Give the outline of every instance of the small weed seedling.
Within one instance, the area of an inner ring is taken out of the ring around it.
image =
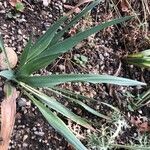
[[[88,60],[88,58],[86,56],[77,54],[73,56],[75,57],[73,58],[77,64],[82,65],[80,66],[85,67],[85,65]]]

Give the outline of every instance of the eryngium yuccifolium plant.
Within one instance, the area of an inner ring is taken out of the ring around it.
[[[67,126],[53,111],[57,111],[59,113],[75,122],[80,125],[84,127],[89,129],[94,130],[94,129],[89,121],[77,115],[60,103],[53,97],[50,97],[44,93],[38,90],[38,88],[42,88],[50,91],[56,94],[59,94],[72,102],[77,103],[81,107],[90,113],[108,120],[112,119],[93,109],[78,99],[85,99],[86,97],[80,95],[76,95],[72,92],[71,92],[58,88],[57,85],[67,82],[88,82],[96,84],[97,83],[104,83],[122,85],[126,86],[145,85],[145,83],[119,77],[112,76],[108,75],[88,74],[63,74],[55,75],[55,74],[43,76],[32,75],[37,71],[47,66],[53,62],[57,58],[64,53],[69,51],[71,49],[77,44],[89,36],[101,30],[110,26],[115,25],[128,20],[132,18],[131,16],[124,17],[112,20],[90,28],[84,31],[82,31],[69,38],[65,39],[62,38],[65,32],[66,32],[90,10],[98,4],[101,0],[97,0],[88,5],[66,25],[60,30],[60,26],[68,19],[68,15],[61,18],[57,21],[47,30],[45,34],[40,37],[35,43],[32,42],[32,38],[30,38],[19,60],[19,65],[12,71],[2,40],[0,42],[0,48],[5,54],[6,60],[8,64],[8,69],[1,71],[0,75],[5,78],[11,82],[15,82],[17,87],[34,103],[42,114],[46,119],[50,125],[64,137],[75,149],[80,150],[85,150],[87,149],[76,137]],[[101,103],[104,105],[106,103]],[[106,105],[109,107],[111,105]]]

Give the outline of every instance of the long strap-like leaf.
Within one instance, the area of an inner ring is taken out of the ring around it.
[[[137,81],[129,79],[118,77],[109,75],[105,75],[87,74],[59,74],[61,75],[56,75],[42,76],[38,76],[24,77],[20,78],[21,81],[33,86],[34,87],[52,87],[59,84],[67,82],[84,82],[97,83],[104,83],[113,84],[129,86],[141,85],[145,85],[146,84],[138,81]]]
[[[82,10],[79,14],[74,17],[68,25],[67,25],[60,31],[55,35],[50,44],[50,45],[54,45],[57,41],[58,42],[59,39],[63,36],[66,31],[68,31],[69,27],[70,28],[78,21],[90,10],[98,4],[99,4],[101,0],[95,0],[95,1],[90,4],[91,5],[84,7],[86,8]]]
[[[131,17],[132,16],[123,17],[123,18],[115,19],[113,20],[102,24],[91,28],[85,31],[79,33],[74,36],[67,39],[52,46],[47,47],[38,57],[34,57],[34,59],[29,62],[21,68],[20,72],[23,74],[27,74],[28,75],[39,69],[39,67],[31,69],[35,62],[40,64],[40,62],[45,60],[45,62],[43,62],[45,65],[45,67],[51,63],[55,58],[51,58],[48,62],[46,58],[49,56],[60,55],[63,53],[67,52],[69,50],[84,39],[93,34],[103,29],[112,25],[114,25],[130,19]]]
[[[80,150],[87,150],[87,149],[75,136],[65,124],[60,118],[53,113],[40,102],[28,94],[27,95],[33,102],[38,108],[42,114],[53,128],[65,137],[69,143],[71,143],[75,149]]]
[[[59,53],[61,54],[67,51],[83,40],[89,36],[112,25],[115,25],[128,20],[132,18],[131,16],[125,16],[127,17],[118,18],[120,19],[115,19],[111,21],[106,22],[91,28],[86,30],[82,32],[80,32],[74,36],[67,39],[62,42],[59,43],[53,46],[48,47],[39,57],[42,57],[50,55],[59,54]]]
[[[50,43],[54,36],[56,32],[60,26],[67,18],[67,16],[65,16],[61,18],[48,29],[48,31],[46,31],[44,35],[39,38],[31,48],[29,53],[28,54],[28,60],[30,60],[35,57],[39,55],[41,52],[45,50]]]
[[[90,98],[86,96],[80,95],[82,94],[77,94],[69,90],[63,89],[61,89],[57,87],[55,87],[51,88],[62,93],[72,98],[80,100],[80,102],[84,103],[81,101],[86,101],[84,100],[89,101],[91,101],[91,104],[94,100],[94,102],[98,100],[91,98]],[[101,104],[108,107],[114,111],[119,112],[120,112],[117,108],[107,103],[103,102],[101,102]],[[80,105],[78,102],[77,103]]]
[[[0,71],[0,76],[1,76],[9,80],[13,80],[14,79],[14,75],[13,71],[9,70],[2,70],[4,71]]]
[[[61,90],[63,89],[60,90],[64,92],[60,92],[49,88],[46,88],[46,90],[52,91],[52,92],[60,95],[68,99],[69,100],[70,100],[75,103],[76,103],[82,107],[86,110],[94,115],[95,115],[102,118],[109,120],[111,120],[111,118],[107,117],[109,116],[104,115],[93,109],[81,101],[75,98],[70,97],[72,96],[67,96],[67,92],[66,94],[65,91]]]
[[[18,69],[24,65],[26,63],[28,55],[30,51],[32,44],[32,35],[31,35],[27,44],[24,49],[20,58],[20,62],[18,68]]]
[[[59,56],[57,55],[51,55],[53,56],[48,56],[43,59],[38,59],[34,60],[30,63],[31,62],[27,63],[28,65],[23,66],[19,71],[18,69],[16,75],[18,76],[27,75],[31,74],[31,73],[36,71],[42,68],[43,68],[52,62],[51,60],[55,59]]]
[[[90,125],[86,119],[83,119],[79,116],[70,111],[70,110],[63,105],[57,101],[56,100],[55,98],[50,97],[39,91],[29,86],[22,83],[20,83],[22,87],[23,87],[28,91],[30,92],[40,100],[44,103],[50,108],[51,108],[56,111],[60,113],[66,117],[72,120],[78,124],[79,124],[85,127],[86,128],[93,129],[91,125]]]

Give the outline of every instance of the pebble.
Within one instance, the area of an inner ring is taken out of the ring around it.
[[[27,101],[29,102],[26,102],[26,107],[27,105],[29,109],[31,106],[31,101]]]
[[[21,146],[26,147],[29,145],[27,143],[22,143],[24,144]]]
[[[21,29],[18,29],[18,34],[22,35],[22,33]]]
[[[26,105],[26,99],[24,98],[20,98],[18,101],[18,105],[21,107],[25,107]]]
[[[23,141],[25,141],[28,137],[28,135],[24,135],[23,137]]]
[[[33,130],[36,131],[38,129],[35,127],[33,127]]]
[[[45,133],[43,132],[39,132],[35,131],[34,134],[41,136],[44,136]]]
[[[1,10],[0,12],[1,14],[5,14],[7,12],[5,10]]]
[[[60,65],[58,66],[61,71],[64,71],[65,70],[65,66],[64,65]]]

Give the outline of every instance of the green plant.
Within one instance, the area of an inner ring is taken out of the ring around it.
[[[121,85],[129,86],[140,85],[146,85],[143,83],[136,81],[108,75],[82,74],[65,74],[55,75],[55,74],[44,76],[40,76],[33,73],[47,66],[51,63],[62,54],[66,52],[77,44],[84,39],[93,34],[109,26],[117,24],[128,20],[133,17],[128,16],[123,18],[116,19],[91,28],[84,31],[78,33],[72,37],[63,40],[63,36],[66,31],[71,27],[85,14],[91,9],[97,5],[101,0],[96,0],[89,5],[84,9],[67,24],[62,30],[58,31],[61,25],[68,19],[68,15],[61,18],[52,25],[45,34],[40,37],[33,45],[31,36],[20,58],[18,67],[14,70],[12,70],[9,64],[7,56],[2,40],[0,42],[0,49],[5,53],[6,59],[8,63],[8,70],[4,70],[0,72],[0,76],[2,76],[12,83],[16,85],[37,107],[49,123],[71,143],[76,149],[81,150],[86,150],[86,148],[75,136],[69,129],[65,124],[52,110],[59,112],[61,114],[86,128],[93,130],[95,129],[90,125],[90,122],[73,113],[67,108],[56,100],[54,97],[50,97],[37,89],[42,88],[53,92],[59,94],[76,103],[91,113],[100,117],[110,120],[111,118],[100,113],[91,108],[77,98],[86,98],[80,95],[76,96],[70,92],[66,92],[65,90],[59,89],[56,85],[67,82],[79,82],[102,83],[107,83]],[[109,108],[110,106],[106,104]]]
[[[86,56],[77,54],[73,56],[75,57],[73,58],[75,62],[83,67],[85,67],[86,62],[87,64],[88,58]]]
[[[128,55],[126,59],[129,64],[131,64],[144,68],[150,68],[150,49],[146,50],[145,50],[141,52],[129,55]],[[137,97],[133,97],[134,101],[135,102],[132,102],[131,106],[132,108],[130,109],[134,110],[138,109],[143,106],[147,104],[148,102],[149,104],[150,94],[150,89],[146,90],[148,91],[142,93],[142,94]]]
[[[21,2],[17,2],[15,6],[16,10],[22,12],[23,12],[23,11],[25,7],[23,3]]]
[[[141,52],[133,54],[127,56],[127,62],[134,65],[142,67],[146,67],[149,68],[150,66],[150,49],[146,50],[145,50]]]

